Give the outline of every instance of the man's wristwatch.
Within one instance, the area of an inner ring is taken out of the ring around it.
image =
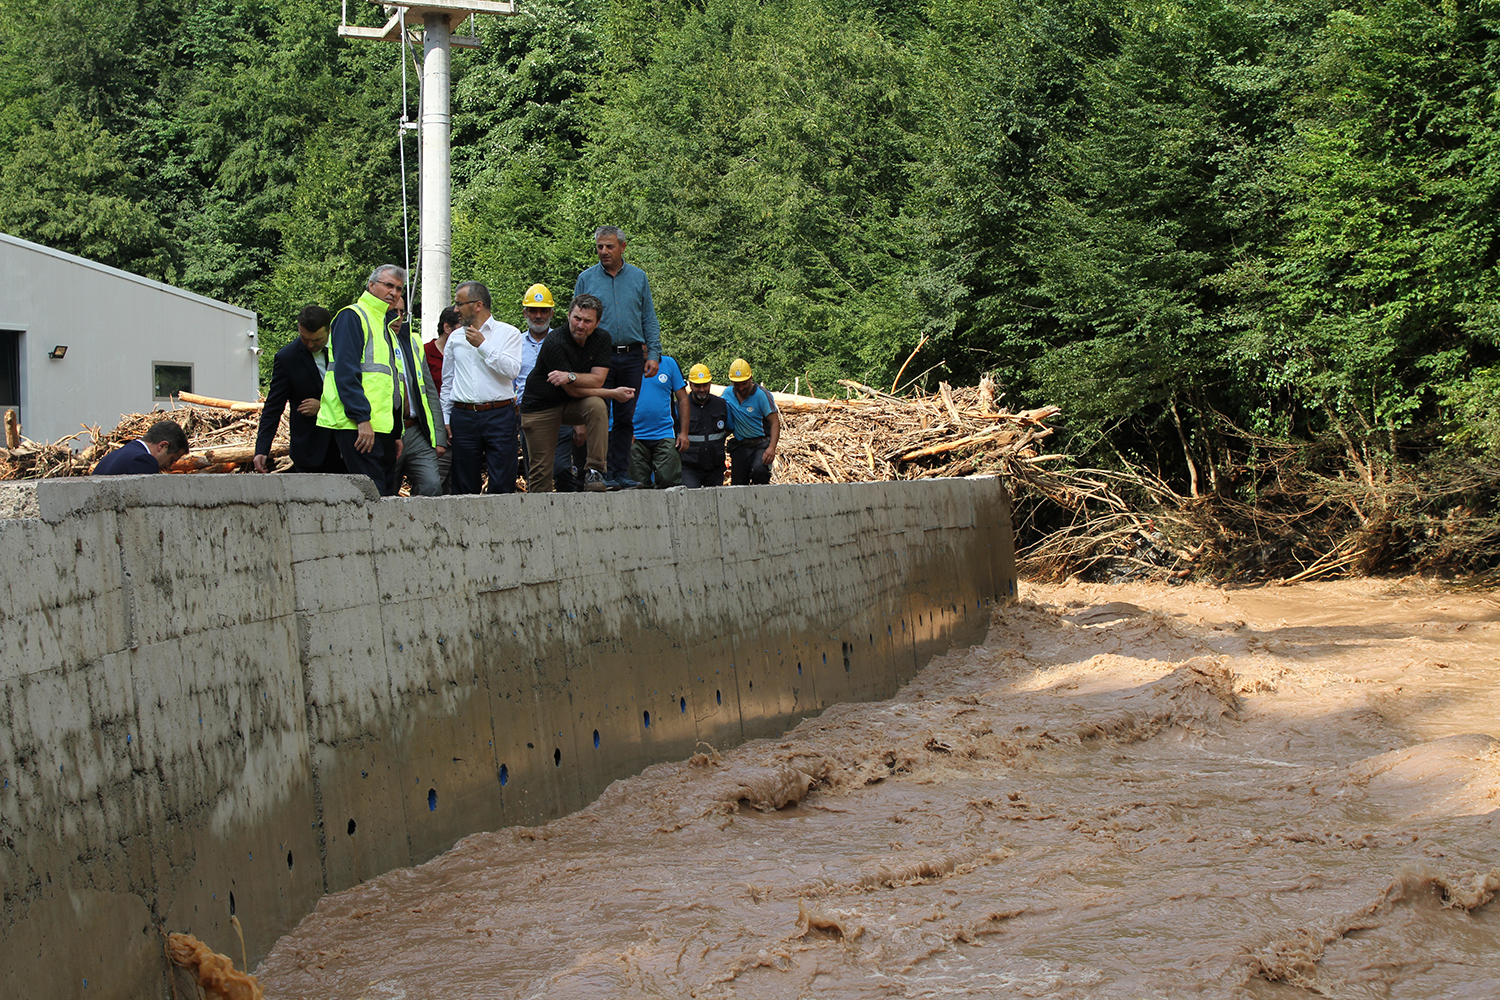
[[[568,372],[568,379],[570,383],[576,382],[577,375],[573,372]]]

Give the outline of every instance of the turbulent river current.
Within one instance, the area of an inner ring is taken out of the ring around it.
[[[835,706],[782,737],[658,766],[611,786],[595,804],[546,826],[472,835],[441,857],[328,897],[257,969],[268,997],[331,1000],[726,998],[1048,997],[1053,998],[1480,998],[1500,995],[1500,603],[1492,593],[1451,593],[1422,582],[1365,581],[1277,588],[1030,586],[1021,605],[997,610],[986,642],[939,658],[889,702]]]

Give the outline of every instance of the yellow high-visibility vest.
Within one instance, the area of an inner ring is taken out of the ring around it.
[[[362,323],[364,342],[359,368],[363,390],[370,407],[370,424],[376,433],[390,433],[394,426],[395,379],[390,348],[384,333],[384,323],[388,305],[367,290],[356,302],[340,310],[340,315],[351,310]],[[347,417],[335,380],[335,368],[330,338],[330,363],[326,373],[317,421],[317,426],[334,429],[355,429],[357,425]]]

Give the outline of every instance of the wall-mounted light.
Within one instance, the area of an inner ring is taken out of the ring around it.
[[[68,349],[68,345],[57,345],[47,355],[50,359],[57,360],[63,359]]]

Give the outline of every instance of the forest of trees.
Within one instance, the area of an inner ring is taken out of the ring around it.
[[[1058,404],[1066,415],[1066,449],[1093,462],[1142,462],[1184,492],[1260,488],[1233,473],[1262,442],[1320,442],[1361,474],[1439,454],[1451,461],[1490,461],[1500,454],[1500,2],[1452,0],[520,0],[520,15],[478,19],[485,48],[453,55],[454,278],[479,277],[506,303],[538,279],[565,297],[592,256],[592,228],[617,223],[632,235],[629,258],[650,273],[667,349],[685,364],[747,356],[767,383],[832,395],[841,376],[887,388],[920,339],[927,338],[902,380],[923,387],[993,375],[1012,407]],[[256,309],[267,349],[289,340],[300,304],[348,302],[373,263],[405,257],[398,127],[404,94],[398,46],[338,39],[339,0],[0,0],[0,230]],[[378,5],[349,0],[351,21],[382,23]],[[407,139],[408,195],[416,199],[415,140]],[[416,70],[409,65],[407,111],[416,119]]]

